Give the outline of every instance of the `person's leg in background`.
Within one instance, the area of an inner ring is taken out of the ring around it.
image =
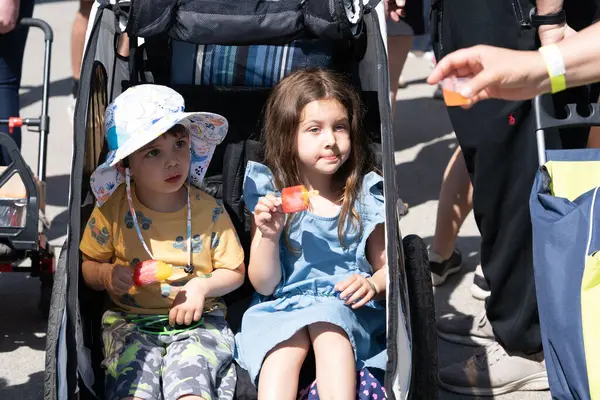
[[[449,114],[464,154],[467,167],[472,177],[474,190],[473,201],[475,216],[482,237],[481,260],[484,273],[491,290],[482,318],[449,318],[438,321],[438,330],[466,339],[471,338],[471,344],[483,339],[493,341],[488,346],[482,347],[469,360],[440,369],[440,385],[454,392],[473,395],[493,395],[520,390],[548,389],[547,375],[543,361],[540,327],[533,271],[531,220],[529,210],[529,197],[538,165],[531,102],[485,101],[469,110],[449,108]],[[487,44],[516,49],[533,50],[539,47],[536,30],[526,28],[525,20],[532,6],[529,1],[509,0],[441,0],[436,6],[435,18],[439,21],[435,48],[438,56],[462,48],[480,44]],[[560,148],[562,136],[547,132],[547,148]]]
[[[17,27],[16,29],[6,34],[0,35],[0,119],[19,116],[20,105],[19,100],[19,91],[25,46],[28,34],[28,29]],[[31,17],[33,13],[34,4],[34,0],[20,0],[19,19]],[[0,165],[9,165],[11,161],[10,155],[3,147],[0,156]],[[21,144],[21,128],[15,128],[11,136],[20,149]],[[3,132],[8,132],[8,127],[2,126],[0,128]]]
[[[459,145],[451,158],[445,170],[441,187],[437,211],[435,232],[429,252],[430,267],[432,274],[432,285],[437,286],[443,284],[449,275],[456,273],[460,270],[462,263],[462,254],[456,247],[457,236],[466,218],[473,208],[473,188],[461,149]],[[489,295],[489,288],[484,278],[479,271],[479,265],[475,273],[471,290],[473,297],[480,300],[485,300]]]
[[[460,146],[459,145],[451,158],[445,170],[441,187],[437,212],[435,233],[429,253],[430,266],[432,274],[432,285],[437,286],[443,284],[448,276],[459,271],[462,263],[462,257],[460,251],[455,248],[456,240],[461,226],[472,209],[472,186]]]
[[[70,107],[69,111],[72,115],[72,109],[78,93],[79,85],[80,73],[82,61],[85,42],[85,37],[91,10],[93,4],[93,0],[79,0],[79,8],[77,12],[72,26],[71,37],[71,61],[73,82],[72,83],[72,93],[73,103]]]
[[[388,36],[388,62],[390,81],[390,93],[392,108],[392,116],[395,116],[395,111],[396,97],[399,86],[399,79],[412,44],[412,35],[394,36]],[[388,24],[395,22],[389,22]]]
[[[460,343],[480,344],[487,341],[492,343],[482,348],[469,360],[440,369],[440,385],[453,392],[475,395],[494,395],[526,388],[533,390],[548,388],[543,359],[535,293],[531,248],[531,227],[528,204],[530,191],[537,166],[534,130],[529,115],[530,103],[488,101],[467,110],[448,108],[449,115],[465,157],[465,163],[473,182],[473,203],[476,221],[481,233],[481,263],[492,292],[486,303],[487,319],[485,313],[479,318],[445,318],[437,322],[440,336],[466,339]],[[437,58],[460,48],[482,44],[521,49],[534,49],[536,45],[536,32],[521,26],[512,0],[443,0],[436,3],[432,25]],[[518,2],[524,9],[527,2]],[[529,10],[522,10],[525,17]]]

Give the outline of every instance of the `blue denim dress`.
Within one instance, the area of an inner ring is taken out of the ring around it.
[[[355,311],[345,304],[333,286],[353,274],[370,275],[374,272],[365,255],[367,239],[377,225],[384,222],[383,178],[375,173],[370,173],[363,178],[362,191],[354,206],[362,218],[363,230],[360,237],[354,229],[348,229],[345,239],[346,249],[339,242],[337,229],[339,217],[323,217],[304,211],[290,229],[291,246],[299,251],[289,251],[282,240],[280,246],[282,279],[272,296],[262,296],[256,293],[249,308],[243,316],[241,330],[236,336],[236,361],[250,373],[252,380],[256,383],[264,358],[272,348],[291,337],[302,328],[317,322],[326,322],[339,326],[347,333],[354,350],[357,371],[364,367],[385,369],[386,359],[385,335],[386,319],[385,306],[379,302],[371,301]],[[249,211],[253,212],[259,198],[269,193],[279,195],[271,171],[264,165],[249,161],[246,171],[244,183],[244,201]]]

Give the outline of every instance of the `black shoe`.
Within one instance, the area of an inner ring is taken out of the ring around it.
[[[436,262],[430,261],[430,267],[432,278],[432,285],[437,286],[443,284],[446,280],[448,276],[457,272],[460,270],[462,262],[462,256],[459,250],[455,249],[452,254],[450,258],[441,262]]]
[[[485,300],[490,294],[490,289],[484,277],[476,273],[475,273],[472,286],[471,287],[471,292],[473,297],[480,300]]]

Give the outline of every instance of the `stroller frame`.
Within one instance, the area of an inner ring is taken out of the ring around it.
[[[390,399],[437,399],[437,352],[433,295],[426,246],[419,237],[412,235],[402,238],[399,228],[399,222],[403,205],[398,199],[395,176],[394,146],[385,42],[385,27],[382,2],[372,1],[365,6],[364,27],[368,33],[364,59],[371,59],[369,72],[360,72],[360,83],[376,93],[379,114],[384,181],[386,224],[386,252],[388,261],[387,320],[387,338],[388,360],[385,383]],[[83,332],[79,297],[84,290],[79,271],[79,242],[85,222],[81,218],[82,207],[91,205],[93,201],[87,183],[82,180],[87,158],[94,158],[95,165],[103,155],[97,149],[103,144],[89,143],[88,133],[94,110],[107,104],[120,93],[123,83],[117,80],[118,56],[111,55],[105,65],[96,59],[96,53],[103,44],[100,40],[101,35],[116,43],[116,36],[124,31],[126,23],[121,10],[130,3],[113,0],[96,3],[91,16],[82,71],[82,83],[75,112],[74,156],[69,203],[70,217],[67,240],[63,247],[57,268],[48,328],[45,399],[64,399],[74,397],[77,392],[85,393],[82,398],[93,397],[93,371],[89,367],[92,363],[89,347],[93,345]],[[135,83],[141,73],[134,66],[139,60],[146,61],[138,51],[138,39],[130,36],[129,72],[124,80],[129,80],[128,85]],[[105,93],[94,93],[90,85],[101,81],[105,86]]]
[[[40,240],[44,230],[50,226],[40,214],[40,206],[42,195],[31,170],[24,160],[17,145],[7,133],[0,131],[0,145],[10,153],[11,163],[0,175],[0,188],[16,175],[20,177],[26,191],[25,222],[23,226],[14,221],[16,226],[6,226],[0,227],[0,272],[30,272],[31,276],[39,277],[41,282],[38,308],[45,317],[49,312],[53,279],[53,275],[55,271],[55,259],[53,250],[46,240]],[[46,178],[47,138],[51,121],[48,112],[51,48],[53,40],[53,32],[51,28],[45,21],[34,18],[23,18],[18,23],[16,29],[22,29],[32,27],[38,28],[43,31],[45,44],[43,71],[43,90],[41,102],[41,115],[37,118],[31,118],[11,117],[7,119],[0,119],[0,127],[7,126],[11,135],[14,128],[23,126],[39,128],[38,161],[37,177],[44,188]],[[22,266],[17,263],[29,257],[31,261],[31,266]],[[1,205],[0,209],[10,212],[10,205]],[[13,198],[7,202],[17,202]]]

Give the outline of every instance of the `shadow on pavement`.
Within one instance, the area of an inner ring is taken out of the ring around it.
[[[70,179],[70,175],[58,175],[56,176],[48,176],[46,182],[46,201],[47,205],[62,207],[68,207],[68,202]],[[49,241],[66,235],[68,220],[68,209],[63,211],[59,214],[53,217],[50,229],[47,233]]]
[[[24,346],[28,347],[34,350],[45,351],[45,336],[47,321],[38,310],[39,291],[40,283],[39,279],[22,272],[0,273],[0,322],[0,353],[6,353],[14,351]],[[0,398],[5,399],[4,395]]]
[[[36,399],[40,399],[39,395],[44,392],[44,371],[40,371],[29,375],[29,380],[25,383],[9,386],[7,380],[0,378],[0,395],[3,400],[13,400]]]
[[[400,154],[396,169],[397,180],[401,198],[412,207],[417,206],[431,200],[437,200],[444,171],[448,162],[456,147],[456,141],[452,134],[453,130],[448,120],[446,109],[443,102],[429,98],[415,98],[417,99],[401,100],[396,102],[395,129],[395,151]],[[409,150],[417,155],[408,155]]]
[[[43,89],[41,71],[40,73],[39,80],[41,84],[33,86],[21,86],[21,91],[19,99],[21,108],[24,108],[39,101],[41,101]],[[51,81],[49,85],[49,94],[50,98],[58,96],[66,96],[72,93],[72,78],[69,77],[54,81]],[[37,117],[30,115],[22,115],[22,117]],[[36,112],[41,113],[41,109]]]

